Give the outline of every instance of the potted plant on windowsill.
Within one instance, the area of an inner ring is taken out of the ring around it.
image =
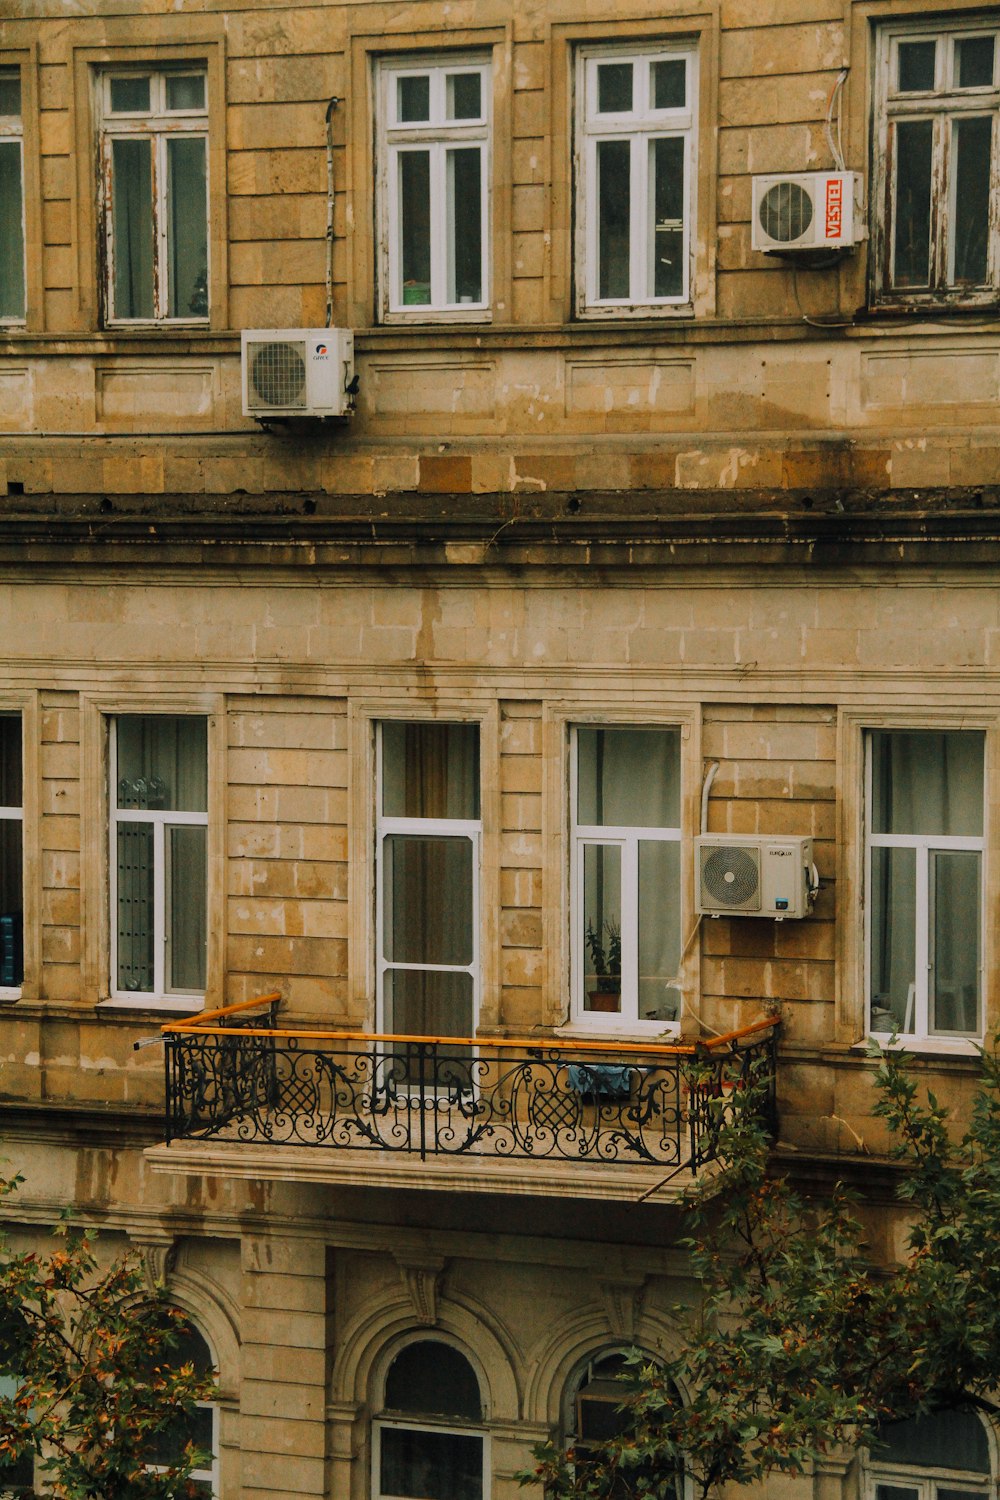
[[[605,922],[598,929],[588,922],[585,942],[594,970],[596,988],[588,992],[589,1007],[590,1011],[617,1012],[620,1008],[621,976],[621,931],[619,923]]]

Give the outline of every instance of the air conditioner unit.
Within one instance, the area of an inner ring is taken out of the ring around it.
[[[810,914],[818,885],[811,838],[799,837],[768,838],[723,834],[704,834],[696,837],[696,911],[710,916],[731,915],[763,917],[779,920],[804,917]]]
[[[752,248],[767,253],[787,253],[852,247],[860,239],[861,175],[853,172],[809,172],[803,173],[752,177]]]
[[[262,418],[295,417],[334,417],[347,415],[351,404],[350,387],[354,378],[353,332],[342,328],[242,331],[242,386],[244,415]]]

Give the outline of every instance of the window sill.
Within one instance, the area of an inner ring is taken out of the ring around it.
[[[598,1041],[605,1038],[616,1045],[626,1042],[645,1043],[665,1042],[669,1044],[680,1039],[680,1022],[644,1022],[618,1017],[610,1017],[607,1021],[590,1022],[576,1019],[555,1030],[554,1036],[560,1040],[572,1041],[577,1040]]]
[[[962,1038],[933,1038],[897,1037],[894,1041],[891,1033],[873,1032],[863,1041],[855,1044],[852,1050],[857,1053],[866,1051],[869,1040],[874,1040],[885,1050],[907,1053],[914,1056],[970,1058],[978,1056],[982,1041]]]
[[[206,1005],[205,997],[196,995],[160,997],[146,994],[138,995],[132,996],[115,996],[98,1001],[95,1008],[99,1011],[118,1010],[133,1012],[138,1011],[177,1014],[195,1014],[204,1010]]]
[[[22,995],[22,988],[19,986],[10,987],[4,986],[0,986],[0,1005],[14,1003],[21,999]]]

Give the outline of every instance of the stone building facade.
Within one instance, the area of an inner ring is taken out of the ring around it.
[[[996,1026],[1000,665],[998,522],[1000,31],[994,10],[948,0],[630,0],[629,5],[305,0],[0,2],[0,1097],[4,1154],[27,1178],[10,1213],[18,1242],[38,1242],[67,1202],[102,1229],[107,1252],[138,1245],[194,1321],[220,1374],[210,1490],[221,1500],[419,1495],[419,1464],[435,1461],[459,1500],[511,1500],[534,1440],[573,1432],[620,1349],[669,1349],[686,1284],[671,1166],[558,1153],[534,1160],[362,1149],[361,1140],[278,1146],[182,1130],[166,1145],[162,1048],[133,1048],[171,1021],[278,992],[277,1026],[323,1054],[360,1035],[428,1035],[562,1049],[561,1108],[589,1054],[633,1074],[674,1048],[778,1019],[778,1147],[819,1185],[855,1172],[861,1142],[875,1243],[888,1255],[901,1235],[863,1048],[867,1033],[905,1032],[925,1079],[960,1109],[975,1078],[975,1044]],[[354,329],[358,387],[350,419],[260,423],[242,414],[240,330],[326,328]],[[810,841],[818,888],[806,919],[698,918],[695,839],[701,831]],[[754,248],[755,178],[837,170],[858,175],[856,244],[776,256]],[[975,1443],[939,1469],[892,1471],[929,1500],[941,1485],[987,1495],[995,1476]],[[803,1500],[875,1500],[876,1470],[850,1457],[787,1487]],[[409,1392],[450,1359],[453,1406],[427,1414]],[[414,1077],[387,1042],[395,1112]],[[620,987],[601,995],[615,941]]]

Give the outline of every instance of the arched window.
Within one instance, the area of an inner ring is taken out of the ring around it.
[[[629,1413],[620,1409],[627,1395],[627,1388],[621,1378],[626,1366],[626,1353],[621,1350],[599,1352],[590,1359],[571,1386],[565,1433],[567,1445],[574,1450],[578,1467],[586,1465],[589,1452],[610,1440],[628,1434],[631,1422]],[[637,1481],[646,1473],[640,1465],[623,1470],[618,1486],[611,1492],[614,1497],[634,1495]],[[664,1500],[684,1500],[683,1474],[679,1469],[669,1486],[661,1491]],[[659,1471],[655,1477],[664,1485],[666,1477]],[[647,1477],[652,1481],[654,1476],[651,1470]]]
[[[373,1424],[373,1500],[487,1500],[487,1443],[483,1430],[483,1404],[478,1378],[467,1358],[452,1346],[441,1341],[428,1339],[406,1345],[394,1358],[386,1375],[382,1416]]]
[[[984,1423],[974,1411],[966,1409],[935,1413],[885,1425],[881,1430],[880,1441],[869,1456],[873,1500],[975,1500],[990,1493],[991,1463],[989,1438]]]
[[[217,1493],[217,1408],[213,1402],[201,1402],[190,1416],[180,1413],[170,1427],[157,1436],[149,1469],[160,1470],[178,1462],[188,1442],[211,1455],[210,1463],[193,1471],[192,1477],[199,1500],[215,1500]],[[207,1341],[187,1322],[169,1353],[174,1368],[190,1363],[198,1375],[208,1375],[213,1371],[214,1363]]]

